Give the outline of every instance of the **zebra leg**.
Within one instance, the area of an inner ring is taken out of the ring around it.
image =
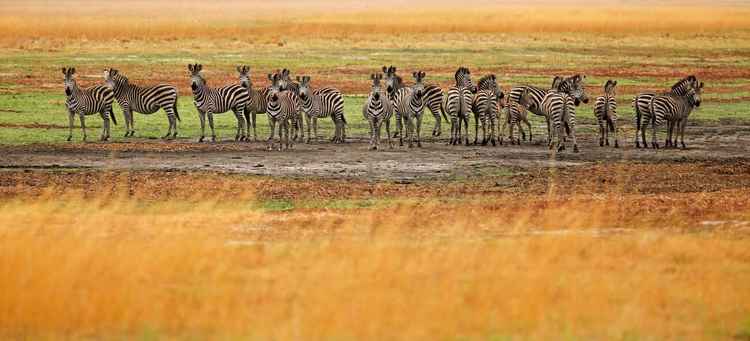
[[[214,142],[216,141],[216,137],[214,124],[213,117],[213,112],[209,110],[207,113],[208,120],[209,126],[211,130],[211,134],[212,142]]]
[[[307,144],[311,143],[311,139],[312,135],[311,132],[312,118],[309,114],[305,114],[304,118],[306,118],[305,123],[307,131],[308,137],[306,141]]]
[[[657,131],[657,126],[656,122],[653,122],[652,125],[652,148],[657,149],[659,148],[656,135]]]
[[[268,119],[269,123],[270,135],[268,139],[267,148],[269,151],[273,149],[273,140],[275,133],[276,124],[276,120],[270,117]]]
[[[514,133],[515,123],[511,122],[509,128],[509,135],[508,137],[511,145],[514,145],[515,143]]]
[[[574,153],[578,153],[579,151],[579,149],[577,145],[577,140],[575,130],[575,123],[571,123],[573,124],[569,124],[570,129],[570,133],[572,141],[573,147],[573,151]]]
[[[468,131],[469,127],[469,122],[470,118],[467,114],[464,118],[465,143],[465,145],[469,146],[469,135]]]
[[[257,141],[256,119],[257,114],[255,110],[251,110],[250,116],[251,116],[252,121],[253,137],[253,141]]]
[[[665,148],[670,148],[672,144],[672,138],[674,126],[673,122],[669,120],[667,120],[667,130],[665,142]]]
[[[420,116],[417,116],[416,129],[416,134],[417,146],[421,148],[422,147],[421,140],[421,129],[422,119],[422,115],[418,115]]]
[[[124,103],[123,103],[122,107],[123,113],[126,129],[126,133],[125,133],[124,137],[128,137],[132,135],[130,135],[131,128],[130,115],[132,115],[132,112],[130,112],[128,104]]]
[[[642,119],[640,130],[641,140],[643,147],[643,148],[647,149],[648,147],[647,141],[646,138],[646,127],[649,121],[643,121]],[[638,137],[639,136],[636,136],[636,140]]]
[[[201,135],[198,141],[199,142],[203,142],[203,141],[205,137],[205,114],[203,111],[199,110],[199,117],[201,129]]]
[[[388,140],[389,148],[391,149],[393,148],[393,144],[391,139],[390,130],[390,119],[388,119],[385,121],[386,127],[386,135]]]
[[[529,123],[528,119],[524,119],[524,121],[528,128],[528,134],[529,138],[528,141],[531,142],[532,140],[532,128],[530,122]],[[520,128],[520,123],[519,126]]]
[[[166,106],[168,107],[164,107],[164,111],[166,112],[169,125],[167,134],[162,137],[162,139],[168,139],[172,138],[173,128],[176,133],[176,121],[174,111],[173,111],[171,106]],[[127,117],[126,120],[127,122]]]
[[[604,145],[605,133],[605,129],[604,122],[600,119],[598,119],[599,133],[599,143],[600,147],[603,147]]]
[[[430,109],[431,113],[432,113],[435,120],[435,123],[432,132],[432,136],[436,137],[440,135],[441,127],[441,117],[439,112],[435,112]]]
[[[82,141],[86,141],[87,139],[86,129],[85,122],[85,114],[81,113],[79,113],[79,117],[81,125],[81,127],[83,135]]]
[[[508,122],[507,117],[503,122],[502,126],[500,127],[499,136],[499,144],[502,145],[503,145],[504,135],[503,135],[508,124]]]
[[[235,137],[235,141],[244,141],[245,137],[245,120],[243,110],[242,108],[237,108],[239,109],[233,110],[237,119],[237,128]]]
[[[497,120],[494,116],[490,118],[490,141],[493,146],[496,146],[496,132]]]
[[[613,130],[614,136],[614,146],[615,148],[619,148],[618,141],[618,133],[617,120],[613,118],[612,123]]]
[[[681,125],[679,129],[680,133],[680,141],[682,149],[687,149],[684,140],[684,136],[687,123],[687,118],[685,118],[681,120]],[[675,141],[675,146],[676,144],[676,139]]]
[[[402,133],[402,124],[403,126],[401,113],[397,110],[395,110],[396,122],[396,132],[394,132],[393,138],[400,137],[401,137]],[[401,145],[404,145],[402,144],[402,140],[401,139]]]
[[[100,114],[103,120],[102,131],[100,138],[100,141],[106,141],[107,139],[107,131],[109,127],[109,119],[106,111],[101,111]]]
[[[72,139],[73,133],[73,129],[75,117],[75,113],[69,110],[68,112],[69,120],[69,134],[67,138],[67,141],[71,141]]]

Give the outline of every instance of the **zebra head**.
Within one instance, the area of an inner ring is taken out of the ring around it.
[[[239,82],[242,87],[246,89],[248,89],[252,87],[252,82],[250,76],[250,70],[248,66],[244,65],[240,66],[237,66],[236,68],[239,74]]]
[[[686,95],[691,104],[695,107],[700,107],[701,103],[701,95],[704,84],[703,82],[698,82],[697,85],[689,87],[687,91]]]
[[[128,80],[124,75],[120,74],[118,70],[110,68],[105,70],[104,73],[105,83],[109,88],[113,90],[122,85],[127,84]]]
[[[281,84],[283,80],[281,74],[282,73],[277,72],[273,74],[268,74],[268,77],[271,82],[271,86],[269,87],[269,91],[268,98],[275,103],[278,99],[278,94],[281,90]]]
[[[285,68],[280,72],[276,71],[279,76],[279,90],[282,91],[286,90],[290,90],[290,85],[291,81],[290,76],[290,70]]]
[[[385,84],[386,90],[389,95],[394,95],[395,91],[402,87],[403,79],[395,73],[397,70],[395,66],[391,65],[390,67],[383,66],[383,73],[385,76]]]
[[[75,68],[68,68],[62,67],[62,71],[65,76],[64,83],[66,96],[71,96],[73,93],[74,89],[76,89],[77,85],[74,77],[73,76],[75,73]]]
[[[565,79],[560,83],[559,90],[565,92],[573,98],[576,106],[580,105],[581,102],[585,103],[589,103],[589,98],[585,91],[585,82],[586,76],[578,74],[571,77]]]
[[[296,78],[300,85],[299,86],[299,98],[305,101],[309,98],[311,97],[310,79],[312,79],[308,76],[303,76],[301,77],[297,76]]]
[[[610,97],[615,96],[615,90],[617,83],[617,81],[613,80],[608,80],[604,86],[604,90],[605,94],[609,95]]]
[[[471,75],[469,69],[465,67],[461,67],[457,69],[454,75],[455,80],[456,84],[456,87],[460,88],[464,88],[468,89],[471,93],[476,93],[478,89],[473,83],[471,79]]]
[[[532,97],[528,87],[524,87],[524,88],[519,98],[519,102],[518,103],[529,110],[536,110],[537,103],[536,102],[532,100]]]
[[[478,81],[477,85],[478,91],[487,90],[491,90],[495,95],[495,100],[499,101],[505,96],[504,93],[497,83],[496,76],[493,74],[489,74],[484,76]]]
[[[196,93],[207,84],[205,80],[200,73],[202,69],[202,64],[188,64],[188,68],[191,73],[191,88],[194,94]]]
[[[379,74],[371,74],[371,77],[372,83],[370,96],[373,100],[378,101],[380,100],[380,96],[382,91],[381,80],[383,78],[383,74],[377,73]]]
[[[415,84],[411,87],[413,92],[416,99],[421,99],[424,93],[424,88],[423,80],[426,74],[423,71],[419,70],[421,71],[413,72],[413,76],[415,79]]]
[[[691,87],[696,88],[699,84],[697,77],[693,75],[690,75],[681,79],[677,82],[671,87],[671,92],[675,94],[682,95],[686,94],[688,92],[688,88]]]

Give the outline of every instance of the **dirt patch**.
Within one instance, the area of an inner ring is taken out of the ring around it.
[[[55,124],[42,124],[38,123],[24,124],[2,123],[0,123],[0,128],[19,128],[42,129],[68,129],[68,127],[66,126]]]

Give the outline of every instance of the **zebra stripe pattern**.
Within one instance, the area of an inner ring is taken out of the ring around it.
[[[168,133],[161,138],[175,138],[177,135],[177,123],[180,119],[177,107],[177,89],[175,86],[164,84],[143,87],[130,83],[128,78],[115,69],[110,68],[104,71],[104,76],[107,86],[113,90],[116,99],[122,108],[125,119],[126,127],[125,137],[135,136],[133,112],[144,114],[152,114],[163,108],[167,116],[169,124]]]
[[[500,142],[502,145],[502,134],[505,130],[506,125],[509,125],[509,139],[511,144],[521,144],[521,139],[526,140],[526,135],[521,124],[521,123],[525,123],[528,128],[529,134],[529,141],[532,141],[532,135],[530,122],[528,121],[527,112],[533,105],[531,99],[530,92],[528,89],[524,89],[519,99],[518,103],[510,100],[506,98],[506,110],[507,114],[500,131],[501,137]],[[518,139],[514,139],[514,127],[517,126],[522,137]]]
[[[553,127],[552,132],[557,135],[558,143],[558,152],[565,150],[565,137],[568,136],[572,137],[573,149],[576,153],[579,151],[575,133],[575,100],[573,96],[563,92],[551,91],[543,99],[541,105],[541,111],[551,120]],[[550,142],[550,148],[552,148],[552,143]]]
[[[202,64],[189,64],[188,68],[191,73],[191,87],[194,98],[194,103],[198,111],[201,125],[201,136],[198,142],[202,142],[205,137],[205,121],[207,115],[211,133],[212,141],[216,141],[216,137],[213,119],[213,115],[230,111],[233,111],[237,120],[237,128],[235,140],[246,140],[244,125],[245,125],[244,111],[249,100],[249,96],[246,89],[237,84],[229,85],[217,88],[212,88],[207,85],[206,81],[201,74]]]
[[[432,84],[424,84],[424,94],[423,96],[424,106],[428,108],[435,121],[431,135],[436,137],[441,135],[442,127],[442,120],[448,121],[447,117],[443,108],[443,103],[444,95],[442,90],[438,85]],[[386,83],[386,89],[391,99],[397,90],[406,86],[404,83],[402,78],[396,74],[397,69],[393,66],[388,67],[383,66],[383,71],[385,75]],[[401,117],[397,115],[397,127],[399,130],[394,134],[394,138],[399,135],[401,123]]]
[[[665,121],[669,122],[676,128],[681,141],[682,149],[686,148],[684,141],[684,132],[689,114],[701,105],[701,93],[703,86],[702,82],[695,86],[691,86],[687,88],[687,92],[683,95],[672,93],[657,95],[653,98],[650,104],[650,111],[653,116],[652,123],[652,148],[659,148],[656,137],[656,129]],[[668,137],[671,140],[672,131]]]
[[[468,114],[473,98],[473,93],[476,93],[477,89],[473,84],[469,70],[465,67],[461,67],[454,73],[455,86],[450,87],[446,94],[444,107],[451,120],[451,138],[449,142],[452,145],[460,144],[463,139],[468,146]],[[462,122],[464,127],[465,134],[462,134]]]
[[[641,145],[638,139],[640,131],[641,142],[644,148],[648,148],[648,144],[646,142],[645,130],[652,121],[653,120],[653,116],[650,110],[650,103],[657,94],[656,92],[644,92],[639,94],[634,98],[632,103],[635,111],[635,119],[636,133],[635,140],[636,148],[640,148]],[[677,81],[671,88],[669,93],[682,96],[686,94],[690,88],[694,88],[699,83],[695,75],[690,75]],[[668,132],[674,129],[668,121]],[[671,139],[667,139],[666,144],[668,146],[672,145]],[[668,133],[668,137],[672,134]]]
[[[271,132],[268,141],[268,149],[273,150],[273,140],[275,133],[277,122],[279,125],[279,143],[278,150],[281,151],[284,147],[288,149],[292,148],[292,143],[289,136],[290,124],[294,124],[297,119],[299,111],[299,97],[291,91],[279,89],[282,77],[279,73],[267,75],[272,83],[269,94],[266,111]]]
[[[307,118],[307,128],[308,138],[307,142],[310,143],[310,137],[317,139],[317,119],[330,116],[335,126],[335,132],[331,141],[335,143],[345,143],[345,131],[346,121],[344,113],[344,105],[343,96],[341,92],[335,88],[329,87],[320,88],[313,91],[310,86],[310,76],[297,77],[297,79],[300,85],[299,88],[300,108]],[[311,124],[313,127],[313,136],[310,132]]]
[[[112,104],[114,100],[114,93],[109,87],[100,85],[90,87],[85,89],[81,89],[74,78],[75,68],[66,68],[62,67],[62,72],[65,76],[64,82],[66,98],[66,107],[69,115],[69,132],[68,141],[72,141],[73,127],[76,114],[79,116],[84,142],[87,138],[85,123],[85,116],[99,113],[103,120],[103,128],[100,140],[105,141],[109,139],[110,135],[110,126],[109,121],[111,117],[114,124],[117,124],[112,108]]]
[[[600,140],[599,142],[600,146],[609,145],[609,140],[608,136],[610,131],[614,133],[614,147],[618,149],[619,145],[617,135],[617,105],[615,95],[615,88],[618,82],[613,80],[608,80],[604,86],[604,96],[598,96],[594,104],[594,114],[597,120],[599,126]]]
[[[560,76],[555,76],[550,89],[544,89],[536,86],[524,85],[513,87],[508,95],[508,103],[519,103],[521,96],[524,91],[528,91],[528,94],[530,102],[529,111],[535,115],[544,117],[545,119],[547,130],[547,142],[551,144],[551,134],[552,136],[550,118],[543,113],[541,106],[542,101],[551,89],[555,89],[559,87],[559,83],[563,80]]]
[[[363,106],[363,116],[368,121],[370,129],[370,148],[376,151],[379,147],[380,141],[380,130],[384,121],[386,125],[386,135],[390,149],[393,147],[390,132],[390,121],[393,111],[392,104],[389,98],[386,90],[381,84],[383,74],[371,74],[372,85],[371,90]]]
[[[478,128],[480,121],[482,128],[482,137],[483,135],[482,145],[486,145],[490,140],[494,147],[496,143],[500,100],[504,97],[504,93],[499,88],[494,73],[481,77],[477,85],[478,90],[473,98],[471,108],[474,114],[475,124],[475,137],[474,144],[478,144]],[[488,137],[487,131],[488,127],[490,132]]]
[[[406,121],[406,135],[409,147],[413,147],[415,140],[418,147],[422,147],[420,138],[422,117],[424,106],[424,87],[423,80],[426,74],[422,71],[418,71],[413,73],[416,83],[410,87],[404,87],[397,90],[394,94],[392,100],[397,117],[403,117]],[[403,146],[403,132],[399,131],[400,141],[400,146]]]
[[[253,140],[257,141],[256,119],[258,114],[264,114],[266,111],[269,89],[268,87],[256,89],[252,86],[249,67],[245,66],[238,66],[237,70],[239,74],[239,84],[248,91],[249,96],[249,100],[245,109],[244,115],[246,123],[246,135],[249,139],[250,132],[249,130],[252,125],[252,132]]]

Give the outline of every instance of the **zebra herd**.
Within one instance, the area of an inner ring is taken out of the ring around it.
[[[383,66],[382,73],[370,74],[371,87],[363,106],[363,116],[369,125],[371,150],[379,148],[383,123],[389,147],[393,147],[392,139],[397,137],[402,147],[405,139],[409,147],[422,147],[421,128],[425,107],[434,117],[432,136],[441,136],[443,119],[450,123],[449,145],[469,144],[470,111],[474,119],[474,144],[503,144],[503,134],[507,126],[510,144],[520,144],[522,140],[533,140],[527,112],[544,117],[546,123],[548,147],[563,151],[569,138],[574,152],[579,152],[575,131],[577,106],[590,101],[585,89],[586,76],[554,77],[549,88],[526,85],[512,87],[507,94],[500,87],[494,74],[483,75],[475,85],[468,67],[459,67],[454,74],[455,83],[444,92],[438,85],[425,83],[426,73],[420,70],[412,73],[413,84],[407,85],[394,66]],[[237,121],[235,141],[247,141],[251,139],[257,140],[256,115],[267,114],[270,130],[267,149],[290,149],[293,141],[305,141],[303,126],[307,124],[307,142],[317,138],[317,119],[331,117],[335,127],[332,143],[344,143],[346,139],[346,121],[342,92],[332,87],[312,88],[310,76],[296,76],[296,82],[292,80],[288,68],[267,75],[270,86],[257,88],[253,87],[248,66],[237,66],[238,83],[212,88],[202,76],[202,64],[189,64],[190,84],[201,127],[200,143],[205,140],[206,118],[211,132],[211,140],[216,141],[213,115],[232,111]],[[149,115],[163,109],[170,125],[164,138],[169,139],[177,137],[177,122],[181,120],[177,107],[177,87],[164,84],[143,87],[129,82],[126,76],[111,68],[104,71],[105,84],[82,89],[75,82],[75,68],[63,68],[67,110],[69,114],[69,142],[72,138],[75,115],[79,116],[84,140],[86,139],[85,115],[99,114],[104,121],[101,141],[110,138],[110,119],[117,124],[112,105],[115,99],[122,108],[126,126],[126,137],[135,135],[133,112]],[[658,127],[667,123],[666,147],[677,147],[677,138],[685,149],[684,132],[689,114],[700,105],[703,83],[692,75],[679,80],[669,91],[640,93],[633,100],[636,131],[635,146],[647,148],[646,131],[650,124],[652,131],[650,147],[659,148],[655,133]],[[608,80],[604,86],[604,95],[597,97],[592,110],[599,126],[599,145],[609,146],[609,133],[614,133],[613,146],[619,148],[615,90],[618,81]],[[395,119],[395,133],[390,132],[391,117]],[[278,125],[278,145],[274,141]],[[517,127],[520,137],[513,136]]]

